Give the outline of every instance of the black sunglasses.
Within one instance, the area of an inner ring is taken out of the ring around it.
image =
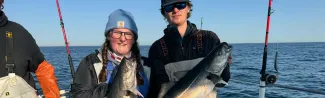
[[[174,8],[178,8],[176,9],[180,10],[184,9],[187,5],[187,2],[182,2],[180,3],[176,3],[164,6],[163,8],[165,12],[170,12],[174,10]]]

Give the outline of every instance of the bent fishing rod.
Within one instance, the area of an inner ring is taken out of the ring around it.
[[[56,0],[56,3],[59,15],[60,20],[60,24],[62,29],[63,34],[66,47],[66,49],[68,56],[69,63],[71,72],[72,78],[74,78],[74,72],[75,74],[74,69],[74,68],[71,55],[70,54],[69,44],[67,38],[66,39],[66,34],[63,21],[60,8],[59,2],[60,1]]]

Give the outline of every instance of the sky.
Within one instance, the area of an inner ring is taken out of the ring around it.
[[[110,13],[118,9],[123,9],[132,13],[138,26],[139,40],[139,45],[150,45],[155,41],[163,36],[163,29],[166,28],[167,23],[163,18],[159,11],[161,0],[94,0],[90,2],[92,0],[59,0],[61,10],[68,40],[71,46],[100,46],[104,41],[104,30]],[[216,33],[222,42],[237,43],[264,43],[265,39],[267,13],[268,5],[268,0],[192,0],[193,4],[193,9],[192,16],[188,19],[199,27],[201,18],[203,16],[203,24],[202,29],[210,30]],[[275,11],[271,16],[271,21],[269,35],[269,42],[325,42],[325,0],[273,0],[272,7]],[[39,46],[64,46],[64,39],[59,20],[58,11],[55,0],[28,0],[5,0],[3,9],[9,20],[14,21],[24,26],[32,35]]]

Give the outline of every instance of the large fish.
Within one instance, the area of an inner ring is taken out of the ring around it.
[[[172,82],[173,86],[169,88],[168,87],[167,93],[163,94],[163,98],[205,98],[212,92],[215,87],[215,85],[221,83],[225,83],[221,77],[219,76],[227,65],[228,59],[231,54],[232,50],[232,46],[228,45],[225,41],[215,48],[202,60],[194,67],[189,71],[178,81],[174,84]]]
[[[125,57],[124,57],[121,62],[120,65],[117,66],[118,68],[114,78],[113,78],[112,82],[108,87],[107,98],[121,98],[126,97],[133,98],[137,98],[137,94],[138,95],[142,97],[144,96],[137,90],[136,73],[136,61],[135,63],[134,59],[129,59]]]

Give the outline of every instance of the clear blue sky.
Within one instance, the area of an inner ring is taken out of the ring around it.
[[[60,4],[67,36],[71,46],[80,45],[85,46],[89,45],[96,46],[101,45],[104,40],[104,31],[105,25],[108,19],[108,15],[113,11],[120,8],[129,11],[134,15],[139,31],[139,39],[140,45],[151,45],[157,39],[163,36],[163,30],[167,24],[163,19],[159,12],[160,0],[73,0],[59,0]],[[200,27],[200,19],[203,15],[203,29],[208,29],[214,31],[219,36],[222,41],[233,43],[264,43],[266,23],[268,0],[194,0],[193,15],[189,20]],[[271,28],[269,38],[269,42],[325,42],[325,0],[274,0],[272,6],[275,12],[271,17]],[[4,10],[9,19],[17,22],[23,25],[33,36],[40,46],[63,46],[64,44],[62,32],[59,23],[59,18],[55,0],[5,0]]]

